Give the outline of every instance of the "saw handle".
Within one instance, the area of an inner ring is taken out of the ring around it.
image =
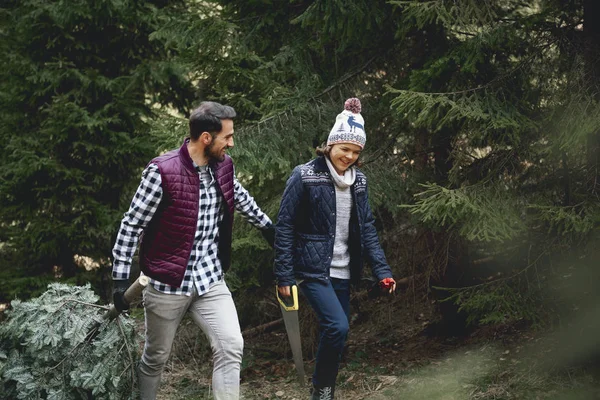
[[[141,275],[134,283],[130,285],[123,295],[124,300],[127,304],[131,304],[135,300],[140,297],[143,290],[149,283],[149,279],[146,275]],[[104,314],[103,318],[106,319],[111,320],[117,317],[120,313],[118,309],[111,303],[109,310]]]
[[[278,301],[285,311],[297,311],[299,308],[298,296],[298,292],[297,285],[290,285],[291,296],[280,296],[279,292],[276,286],[276,290],[275,290]]]

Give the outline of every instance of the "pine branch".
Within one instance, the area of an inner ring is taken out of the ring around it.
[[[405,21],[413,21],[419,30],[430,24],[440,24],[446,27],[477,25],[482,26],[499,19],[499,10],[490,0],[458,0],[400,1],[396,0],[389,3],[403,8],[403,16]]]
[[[508,193],[493,188],[472,186],[458,189],[448,189],[435,184],[425,184],[421,185],[425,190],[414,195],[417,200],[414,205],[402,205],[398,207],[406,208],[413,214],[418,216],[423,223],[429,223],[448,229],[456,230],[460,235],[471,241],[491,242],[496,241],[500,242],[514,238],[524,230],[524,225],[516,209],[509,202]]]
[[[327,94],[343,85],[348,81],[358,75],[364,72],[377,57],[374,57],[369,60],[360,68],[354,71],[347,74],[341,78],[333,84],[319,93],[315,95],[309,97],[304,101],[300,101],[303,102],[316,101]],[[295,107],[290,107],[275,114],[264,118],[259,121],[250,123],[249,126],[263,124],[275,118],[279,118],[284,115],[288,113],[292,113]]]
[[[538,220],[548,226],[548,233],[556,234],[563,237],[567,236],[576,239],[580,237],[584,237],[593,230],[598,227],[599,222],[596,217],[600,212],[600,207],[596,204],[588,204],[582,202],[576,205],[559,207],[555,206],[529,205],[529,209],[536,211]]]
[[[392,101],[392,105],[399,114],[411,119],[415,126],[427,128],[437,131],[446,126],[453,126],[457,123],[482,129],[482,134],[486,134],[501,130],[511,133],[509,139],[518,141],[519,137],[516,133],[535,127],[535,123],[520,111],[514,102],[505,101],[498,98],[506,95],[502,90],[492,94],[486,94],[480,95],[474,92],[470,96],[458,95],[451,96],[433,95],[405,90],[393,89],[389,88],[387,92],[397,95]],[[506,93],[507,97],[511,98],[510,93]]]

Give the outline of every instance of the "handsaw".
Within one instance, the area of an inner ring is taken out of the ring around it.
[[[280,296],[276,287],[276,295],[281,308],[288,338],[291,348],[294,362],[299,382],[303,385],[305,382],[305,374],[302,353],[300,331],[298,313],[299,308],[298,297],[298,290],[296,285],[290,286],[291,292],[291,296]]]

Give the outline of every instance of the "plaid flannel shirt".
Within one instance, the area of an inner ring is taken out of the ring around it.
[[[199,167],[195,165],[200,177],[200,190],[199,211],[195,238],[185,274],[181,286],[177,288],[152,279],[150,281],[154,288],[163,293],[191,295],[194,287],[199,295],[207,292],[214,283],[223,279],[223,273],[218,256],[218,226],[224,215],[224,198],[218,193],[216,180],[207,166]],[[114,262],[112,275],[114,279],[129,279],[131,261],[137,247],[139,235],[150,222],[160,203],[162,196],[161,176],[156,164],[151,164],[142,172],[142,179],[128,211],[124,214],[113,251]],[[263,213],[248,192],[238,181],[234,173],[234,208],[256,227],[263,228],[271,225],[271,221],[267,215]]]

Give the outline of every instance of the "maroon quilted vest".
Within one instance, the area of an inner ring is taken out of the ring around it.
[[[172,286],[179,287],[183,279],[193,244],[197,226],[200,184],[198,173],[194,167],[187,148],[187,139],[180,149],[171,151],[154,159],[150,163],[157,165],[161,175],[163,195],[162,200],[152,220],[143,232],[140,247],[140,267],[145,275]],[[211,164],[217,183],[217,188],[225,200],[227,206],[224,211],[224,217],[219,229],[219,257],[224,272],[230,267],[232,229],[234,206],[233,162],[227,154],[222,162]]]

